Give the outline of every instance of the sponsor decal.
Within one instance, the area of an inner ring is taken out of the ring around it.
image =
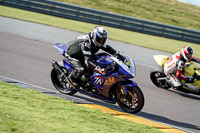
[[[108,77],[105,81],[104,85],[111,85],[115,83],[116,82],[114,77]]]
[[[99,76],[94,76],[95,82],[95,84],[99,85],[97,84],[102,85],[103,82],[101,77]]]

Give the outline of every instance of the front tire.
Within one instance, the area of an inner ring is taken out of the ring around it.
[[[167,82],[166,80],[159,80],[161,81],[157,80],[160,78],[164,78],[167,76],[165,76],[163,68],[155,68],[157,69],[153,69],[150,73],[150,78],[154,85],[158,87],[158,88],[167,89],[171,87]]]
[[[55,69],[52,69],[51,74],[51,80],[54,86],[59,92],[64,94],[71,95],[75,94],[77,91],[73,89],[71,85],[67,82],[66,82],[62,79],[61,75],[58,74]],[[62,66],[61,65],[61,69],[66,72],[68,71]]]
[[[138,86],[134,86],[134,87],[127,86],[127,90],[126,94],[123,94],[122,88],[120,87],[117,88],[115,93],[115,97],[118,104],[123,110],[129,113],[136,113],[138,112],[143,108],[144,104],[144,98],[143,94],[141,90]]]

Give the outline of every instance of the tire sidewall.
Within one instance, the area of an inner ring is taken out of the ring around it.
[[[150,74],[150,78],[153,84],[159,88],[167,89],[171,87],[165,88],[164,88],[160,86],[159,87],[156,83],[156,79],[154,78],[154,74],[157,73],[163,74],[162,75],[162,77],[166,77],[166,75],[164,73],[164,69],[162,67],[158,67],[156,68],[152,70],[151,70]]]
[[[144,96],[141,90],[138,86],[132,86],[134,87],[129,87],[128,89],[134,96],[134,92],[136,94],[138,99],[138,103],[137,107],[133,109],[129,108],[125,105],[122,103],[121,103],[120,99],[117,98],[116,100],[119,106],[125,111],[131,113],[136,113],[142,110],[142,109],[144,105]]]
[[[62,87],[59,81],[58,80],[58,74],[55,69],[52,69],[51,72],[51,80],[53,84],[56,89],[57,90],[61,93],[69,95],[72,95],[76,93],[77,91],[73,89],[69,91],[63,91]],[[62,66],[61,67],[62,69],[66,69]]]

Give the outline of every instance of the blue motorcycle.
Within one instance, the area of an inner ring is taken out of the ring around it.
[[[143,108],[144,104],[144,98],[143,94],[141,90],[138,86],[137,83],[129,79],[134,78],[136,72],[136,68],[134,62],[126,53],[120,52],[121,53],[114,56],[107,53],[99,53],[95,54],[94,59],[93,57],[95,63],[102,68],[106,69],[107,73],[104,75],[95,72],[87,68],[84,75],[80,78],[78,87],[74,87],[68,80],[68,75],[72,72],[73,68],[69,62],[65,59],[61,62],[57,62],[53,60],[52,63],[53,68],[51,72],[51,79],[54,86],[59,92],[64,94],[71,95],[75,94],[77,92],[85,94],[105,101],[113,104],[117,103],[123,110],[129,113],[137,113]],[[66,45],[61,43],[57,43],[53,46],[64,56],[66,47]]]

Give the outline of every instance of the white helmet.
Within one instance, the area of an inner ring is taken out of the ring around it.
[[[181,51],[181,53],[183,57],[186,61],[190,61],[192,58],[193,52],[192,48],[188,46],[184,46]]]
[[[103,47],[106,41],[107,37],[107,33],[105,29],[99,26],[96,26],[91,33],[92,40],[95,45],[99,47]]]

